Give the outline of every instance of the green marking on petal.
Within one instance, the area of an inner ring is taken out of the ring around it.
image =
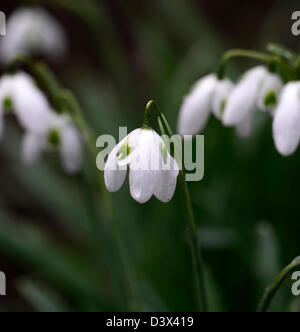
[[[270,90],[265,97],[264,102],[265,106],[275,105],[277,102],[277,97],[275,91],[271,90]]]
[[[220,116],[222,116],[224,112],[226,106],[227,100],[225,99],[223,99],[221,103],[220,112]]]
[[[6,97],[3,102],[4,109],[7,110],[12,110],[13,108],[13,102],[11,98],[10,97]]]
[[[117,156],[119,159],[119,161],[122,161],[128,157],[131,151],[131,149],[128,143],[128,141],[126,141],[121,147],[117,155]]]
[[[52,146],[57,147],[60,145],[60,135],[58,131],[59,130],[53,129],[52,129],[49,134],[48,139],[48,141]]]
[[[162,152],[162,156],[164,164],[167,164],[167,159],[168,161],[167,156],[168,158],[168,152],[166,147],[163,143],[161,151]]]

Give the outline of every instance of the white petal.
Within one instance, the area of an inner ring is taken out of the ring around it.
[[[174,194],[176,187],[177,182],[177,178],[179,174],[179,168],[177,163],[171,156],[168,151],[166,151],[167,155],[166,156],[167,160],[166,162],[169,168],[169,169],[161,169],[157,175],[159,178],[157,182],[157,187],[156,185],[154,193],[156,197],[156,198],[165,203],[169,202],[172,198]],[[163,164],[166,161],[162,160]],[[162,159],[164,158],[163,156]]]
[[[275,112],[273,124],[273,135],[276,147],[279,153],[285,156],[289,156],[295,152],[299,144],[300,138],[300,82],[294,82],[286,85],[282,93],[279,104]]]
[[[118,152],[116,153],[121,152],[121,154],[118,159],[118,164],[120,167],[128,165],[132,160],[137,152],[137,148],[141,141],[141,138],[145,131],[144,129],[137,129],[133,131],[123,140],[123,142],[120,146],[120,150],[124,145],[126,142],[126,146],[125,151],[116,151]]]
[[[223,79],[225,80],[218,81],[218,83],[213,96],[212,103],[212,111],[214,115],[215,115],[217,119],[221,119],[222,118],[222,114],[228,98],[234,87],[234,85],[232,81],[228,79]]]
[[[104,174],[105,184],[109,192],[115,192],[119,190],[122,186],[125,180],[127,171],[127,166],[130,162],[134,156],[136,148],[140,141],[140,137],[142,133],[142,129],[137,129],[133,131],[121,141],[117,145],[111,152],[108,157],[105,167]],[[127,154],[129,148],[129,156]]]
[[[14,76],[13,106],[17,117],[20,123],[24,129],[38,133],[44,133],[49,130],[49,126],[50,108],[49,104],[45,96],[34,84],[31,78],[27,74],[21,73]]]
[[[179,134],[184,135],[195,135],[201,132],[204,128],[208,120],[210,114],[211,108],[212,95],[216,87],[217,83],[217,79],[215,75],[210,75],[205,77],[198,82],[190,93],[190,94],[186,96],[182,105],[180,111],[178,126],[178,130]]]
[[[128,141],[128,136],[127,136],[120,142],[119,142],[111,152],[108,157],[107,161],[105,165],[104,174],[105,184],[108,191],[113,192],[117,192],[122,186],[125,180],[127,171],[124,167],[125,166],[120,167],[118,163],[119,159],[119,156],[118,156],[120,148]]]
[[[155,189],[158,185],[160,179],[158,175],[160,171],[158,169],[159,165],[159,161],[160,147],[157,142],[154,130],[143,130],[142,135],[140,139],[140,144],[136,147],[137,151],[134,158],[130,164],[130,173],[129,177],[130,187],[130,191],[133,198],[138,202],[142,204],[147,202],[151,198],[155,191]]]
[[[0,58],[2,62],[7,63],[20,54],[24,53],[43,54],[56,59],[61,57],[66,52],[67,44],[65,35],[61,25],[44,10],[41,8],[20,8],[13,13],[8,19],[7,24],[7,35],[0,39]]]
[[[154,130],[144,130],[142,134],[135,158],[131,161],[130,168],[130,189],[132,197],[140,203],[145,203],[154,195],[163,202],[169,202],[173,196],[176,186],[179,169],[178,165],[168,152],[162,139]]]
[[[63,128],[60,132],[61,145],[60,146],[60,152],[64,169],[69,173],[75,173],[81,170],[83,162],[83,150],[82,137],[78,129],[74,125],[70,124]]]
[[[3,103],[7,97],[12,99],[13,91],[13,76],[11,75],[3,75],[0,80],[0,108],[4,107],[3,106]]]
[[[223,121],[224,126],[235,126],[242,122],[249,114],[253,113],[256,109],[257,100],[259,91],[260,85],[267,73],[267,70],[263,67],[255,67],[247,72],[241,80],[236,86],[229,97],[226,104],[224,112]]]
[[[22,145],[22,152],[21,156],[23,163],[27,165],[31,165],[37,162],[40,158],[42,153],[45,148],[47,143],[46,141],[46,137],[40,136],[36,134],[31,133],[27,133],[23,138]]]
[[[257,105],[260,110],[267,111],[272,111],[276,106],[279,100],[280,93],[284,85],[283,82],[279,76],[275,74],[269,73],[268,73],[267,77],[264,79],[262,85],[261,85],[258,99],[258,103]],[[274,94],[275,100],[275,104],[272,104],[266,105],[266,99],[270,93]]]
[[[141,152],[136,159],[133,160],[131,164],[132,168],[130,166],[130,173],[129,177],[130,187],[130,191],[133,198],[138,202],[142,204],[147,202],[151,198],[154,193],[156,186],[158,185],[158,181],[159,177],[157,175],[158,171],[153,171],[149,169],[145,171],[146,166],[149,161],[147,154],[145,152]]]

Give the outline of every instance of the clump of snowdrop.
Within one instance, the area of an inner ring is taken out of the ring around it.
[[[62,160],[63,168],[69,173],[74,173],[80,170],[82,165],[83,153],[82,138],[80,132],[67,115],[60,115],[51,110],[51,107],[46,97],[36,84],[32,77],[23,71],[15,74],[2,76],[0,80],[0,134],[3,134],[5,111],[12,112],[16,117],[19,123],[25,132],[22,147],[22,159],[25,164],[30,165],[38,161],[41,156],[43,151],[57,149],[60,153]]]
[[[207,124],[211,111],[219,120],[222,116],[222,113],[228,97],[233,88],[234,85],[230,79],[218,80],[215,74],[211,74],[199,80],[194,86],[189,94],[185,98],[180,110],[178,125],[178,131],[180,135],[195,135],[201,132]]]
[[[293,154],[299,146],[300,138],[300,82],[289,82],[284,88],[280,100],[279,104],[275,112],[273,124],[273,135],[276,147],[279,153],[284,156],[288,156]]]
[[[267,111],[272,115],[277,103],[283,86],[283,82],[278,74],[271,73],[265,66],[259,66],[253,68],[246,72],[242,78],[236,85],[228,78],[219,79],[213,74],[206,76],[198,81],[194,86],[189,94],[185,98],[180,110],[178,125],[178,132],[182,135],[195,135],[201,132],[205,127],[208,121],[210,114],[213,113],[217,119],[221,120],[225,126],[231,126],[235,127],[239,136],[243,137],[247,137],[251,132],[252,127],[253,115],[256,110]]]
[[[253,68],[246,72],[240,81],[235,87],[228,98],[227,102],[225,106],[224,113],[222,121],[225,126],[235,126],[240,136],[248,136],[251,132],[251,126],[254,112],[259,109],[263,111],[268,111],[272,112],[276,106],[283,86],[283,82],[279,76],[268,71],[268,69],[263,66],[260,66]]]
[[[25,72],[20,72],[15,74],[2,76],[0,80],[0,134],[3,134],[4,120],[4,110],[13,111],[22,127],[26,130],[38,132],[43,131],[47,128],[50,114],[50,107],[46,97],[38,88],[33,79]]]
[[[48,121],[48,126],[42,132],[41,130],[35,131],[27,131],[23,139],[22,146],[22,160],[27,165],[31,165],[39,161],[43,152],[48,151],[57,150],[59,153],[62,161],[62,165],[65,171],[72,174],[80,171],[83,163],[83,143],[81,134],[68,115],[60,114],[51,111]]]
[[[42,55],[55,60],[59,60],[66,54],[67,46],[67,40],[63,29],[61,26],[48,12],[41,8],[37,7],[38,8],[22,8],[15,11],[9,18],[7,24],[7,31],[6,36],[2,37],[0,41],[0,60],[4,63],[8,63],[20,54],[27,53],[35,55]]]
[[[172,157],[168,151],[162,139],[153,129],[135,129],[115,147],[109,155],[105,167],[105,182],[107,189],[111,192],[117,192],[122,186],[126,177],[128,166],[130,170],[129,173],[130,191],[133,198],[140,203],[146,203],[153,195],[162,202],[169,202],[173,196],[175,191],[179,169],[177,162]]]

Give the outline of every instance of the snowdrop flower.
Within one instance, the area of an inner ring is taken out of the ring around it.
[[[28,131],[25,135],[22,144],[22,159],[25,165],[31,165],[37,162],[40,158],[43,152],[49,150],[57,149],[60,154],[64,170],[69,173],[76,173],[82,168],[83,156],[83,152],[82,137],[79,131],[75,126],[67,115],[60,115],[52,112],[49,121],[47,130],[43,132]]]
[[[288,156],[293,154],[296,150],[299,144],[300,140],[300,82],[291,82],[286,85],[283,89],[279,104],[275,112],[273,124],[273,136],[275,143],[278,152],[284,156]]]
[[[170,155],[161,137],[153,129],[136,129],[120,142],[112,151],[109,155],[105,166],[105,170],[104,174],[106,187],[111,192],[116,192],[121,188],[125,180],[127,171],[127,165],[130,169],[129,175],[130,191],[132,196],[138,203],[146,203],[153,195],[162,202],[169,202],[173,196],[176,186],[179,169],[177,162]]]
[[[14,111],[17,118],[21,125],[24,129],[37,132],[41,131],[41,132],[45,131],[48,126],[48,124],[50,113],[50,106],[44,94],[40,91],[31,77],[27,73],[21,72],[14,75],[4,75],[0,80],[0,134],[3,130],[3,114],[5,109],[9,109]]]
[[[224,110],[223,123],[226,126],[236,126],[239,133],[245,136],[251,132],[250,128],[251,118],[256,110],[259,108],[262,110],[272,110],[275,106],[279,97],[280,92],[283,86],[283,82],[278,75],[270,73],[264,66],[258,66],[247,71],[241,80],[233,90],[228,99]],[[242,132],[243,127],[248,131]]]
[[[9,18],[7,24],[7,33],[5,37],[1,38],[0,42],[0,58],[2,62],[7,63],[13,59],[18,55],[22,53],[41,54],[49,57],[55,60],[60,59],[66,53],[67,43],[64,32],[60,24],[42,8],[22,8],[15,11]]]
[[[283,82],[279,76],[268,72],[268,74],[263,81],[260,87],[260,90],[258,95],[258,99],[257,106],[259,110],[266,111],[270,112],[273,116],[273,112],[277,105],[280,97],[280,95],[284,85]]]
[[[233,87],[233,83],[228,79],[218,80],[215,74],[211,74],[199,80],[194,86],[190,94],[186,96],[180,111],[178,126],[178,132],[182,135],[195,135],[203,130],[209,118],[211,111],[220,120],[226,100]]]

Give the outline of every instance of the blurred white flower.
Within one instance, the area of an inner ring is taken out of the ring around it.
[[[37,132],[44,132],[48,126],[50,111],[50,106],[44,94],[40,91],[31,77],[27,74],[23,72],[12,75],[5,75],[0,78],[0,103],[1,129],[3,129],[3,111],[8,108],[14,111],[19,122],[24,129]]]
[[[130,169],[129,179],[131,196],[139,203],[146,203],[153,195],[162,202],[169,202],[173,196],[175,191],[179,169],[177,162],[170,155],[161,137],[153,129],[137,129],[132,132],[115,147],[109,155],[106,163],[104,176],[107,189],[111,192],[116,192],[121,188],[125,180],[127,171],[127,165]]]
[[[182,135],[196,135],[202,131],[207,123],[211,112],[212,111],[219,120],[220,118],[228,96],[233,87],[233,83],[228,79],[218,80],[215,74],[211,74],[199,80],[194,86],[189,94],[185,98],[180,110],[178,125],[178,132]]]
[[[22,144],[22,160],[27,165],[31,165],[37,162],[40,158],[43,152],[49,150],[57,149],[60,154],[64,170],[69,173],[75,173],[81,170],[83,161],[83,147],[81,134],[67,115],[60,115],[52,112],[49,120],[48,127],[44,132],[28,131],[25,135]]]
[[[228,79],[226,79],[218,81],[212,100],[212,111],[216,118],[220,120],[222,119],[223,114],[227,101],[228,98],[230,94],[234,88],[234,85],[232,81]]]
[[[248,136],[251,132],[249,124],[250,124],[252,120],[251,118],[257,109],[266,110],[272,110],[276,105],[279,98],[280,92],[283,86],[283,82],[278,75],[270,73],[264,66],[259,66],[253,68],[246,72],[240,81],[233,90],[226,103],[223,118],[223,124],[226,126],[236,126],[240,136]],[[244,132],[241,131],[245,128]]]
[[[67,40],[63,29],[59,23],[47,12],[41,8],[22,8],[15,11],[9,18],[7,24],[7,31],[6,36],[2,37],[0,41],[0,59],[3,63],[7,63],[15,58],[17,55],[25,53],[42,55],[57,60],[61,59],[65,54],[67,50]]]
[[[284,84],[280,77],[278,75],[274,74],[268,72],[268,74],[263,81],[261,85],[259,90],[258,101],[257,106],[259,110],[271,112],[271,116],[273,112],[278,103],[280,96],[282,90],[284,86]]]
[[[296,150],[299,144],[300,140],[300,82],[291,82],[286,85],[283,89],[279,104],[275,112],[273,124],[273,136],[275,143],[278,152],[284,156],[288,156],[293,154]]]

